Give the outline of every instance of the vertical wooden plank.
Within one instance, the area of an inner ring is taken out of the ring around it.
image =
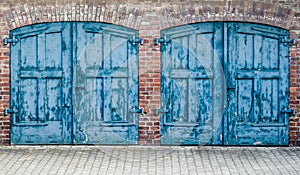
[[[288,96],[289,92],[289,49],[290,45],[279,42],[278,44],[279,50],[278,48],[278,53],[279,69],[282,76],[279,82],[278,98],[280,99],[279,102],[279,109],[281,112],[284,108],[288,108],[289,100]],[[283,128],[281,130],[281,137],[279,141],[282,145],[288,145],[289,143],[289,116],[281,113],[279,118],[279,122],[284,124],[287,126]],[[290,37],[288,31],[284,31],[286,34],[279,39]]]
[[[188,36],[188,56],[189,54],[188,61],[188,68],[193,70],[197,69],[197,65],[198,63],[196,62],[200,62],[199,57],[197,53],[197,38],[196,31],[195,33]]]
[[[57,36],[61,42],[61,53],[60,61],[55,62],[55,67],[62,68],[62,73],[63,77],[61,79],[61,89],[62,96],[60,97],[61,101],[62,112],[60,116],[62,120],[62,132],[64,143],[70,144],[73,143],[72,137],[73,131],[73,104],[72,98],[73,100],[73,89],[75,89],[73,85],[73,75],[75,71],[75,67],[76,66],[72,65],[77,63],[73,60],[75,49],[74,41],[75,42],[73,35],[74,32],[76,36],[76,30],[73,30],[72,23],[62,23],[60,27],[62,32]]]
[[[236,49],[237,54],[238,53],[237,66],[238,69],[252,70],[254,67],[254,57],[253,48],[250,49],[249,47],[253,46],[253,35],[247,34],[237,34],[237,43],[236,43],[239,49]]]
[[[205,69],[205,71],[212,71],[214,63],[214,43],[213,38],[214,36],[213,31],[214,33],[213,29],[211,29],[204,33],[200,33],[196,35],[197,41],[196,40],[197,55],[197,59],[198,59],[196,67],[199,69]],[[209,25],[212,26],[214,25]]]
[[[15,120],[20,121],[21,117],[20,113],[21,111],[21,104],[19,103],[21,98],[20,82],[20,78],[19,76],[21,64],[22,61],[20,55],[21,45],[21,41],[20,41],[14,45],[15,46],[10,45],[11,56],[10,57],[11,61],[10,62],[10,70],[11,68],[10,75],[10,108],[13,109],[20,111],[20,112],[10,116],[11,125],[15,123],[17,121]],[[14,132],[16,131],[11,128],[11,142],[12,144],[15,140],[14,139],[18,136],[14,137],[14,136],[19,134]],[[11,32],[9,37],[13,37],[15,33]]]
[[[167,110],[171,110],[170,95],[170,85],[171,81],[170,78],[170,74],[172,63],[174,58],[172,56],[172,48],[173,42],[171,39],[171,43],[164,46],[165,45],[161,45],[162,54],[161,55],[161,70],[162,74],[161,81],[161,108]],[[170,113],[162,113],[161,116],[161,124],[163,124],[165,118],[170,118]],[[167,38],[165,39],[170,39],[170,36],[164,33],[164,31],[162,31],[161,35],[165,37]],[[164,126],[160,127],[163,128],[163,127]]]
[[[278,122],[279,108],[279,106],[278,101],[279,103],[278,94],[278,89],[279,85],[278,83],[278,79],[262,79],[262,88],[261,92],[262,100],[262,115],[263,117],[262,122],[270,123],[274,123]]]
[[[171,107],[172,111],[171,116],[172,114],[172,121],[180,123],[186,122],[187,120],[188,93],[188,80],[186,79],[172,79],[171,86],[171,97],[172,105]]]
[[[38,82],[37,87],[38,88],[37,95],[38,100],[37,103],[37,121],[44,121],[46,120],[45,111],[46,91],[45,93],[46,87],[46,82],[45,77],[38,77],[37,84]],[[44,70],[45,69],[46,51],[46,37],[44,33],[37,35],[36,51],[37,53],[37,64],[38,62],[37,68],[40,72]]]
[[[278,43],[278,39],[275,39],[267,37],[263,37],[263,46],[262,46],[264,51],[262,53],[262,67],[265,69],[278,69],[279,62],[278,55],[278,48],[279,50]]]
[[[128,88],[127,79],[123,78],[112,78],[111,95],[111,116],[110,121],[117,122],[115,121],[123,122],[127,122],[128,120],[127,116],[128,112],[128,98],[127,100],[128,95],[127,93],[128,91],[127,86]]]
[[[238,79],[237,82],[237,122],[241,123],[246,122],[251,122],[253,121],[254,99],[253,93],[254,87],[254,83],[253,79]]]
[[[199,104],[196,86],[196,80],[194,79],[189,79],[188,82],[188,99],[187,118],[187,122],[192,123],[197,123],[197,117],[198,119],[197,112],[199,109]],[[193,34],[188,37],[189,49],[188,47],[189,56],[188,61],[189,69],[194,70],[198,69],[197,68],[197,64],[198,60],[197,55],[197,41],[196,34]]]
[[[263,43],[263,37],[260,35],[254,35],[254,50],[253,48],[254,52],[254,69],[259,70],[263,69],[262,68],[262,53],[264,52]],[[252,45],[247,45],[247,48],[244,49],[248,49],[252,50]]]
[[[185,36],[181,37],[172,39],[172,58],[173,56],[172,63],[172,68],[177,69],[188,69],[188,36]]]
[[[75,46],[76,52],[76,56],[75,54],[76,60],[76,65],[75,69],[76,75],[75,73],[73,82],[74,81],[73,85],[75,89],[75,95],[73,95],[75,99],[75,112],[74,123],[76,123],[86,121],[87,113],[86,108],[87,110],[86,95],[86,67],[87,65],[85,56],[86,51],[86,47],[88,43],[85,30],[85,25],[87,24],[81,23],[75,23],[76,27],[75,36],[76,34],[76,48]],[[79,126],[75,126],[75,127],[77,131]]]
[[[42,46],[44,46],[45,58],[45,59],[44,63],[40,63],[44,65],[42,66],[48,69],[57,69],[61,68],[62,62],[62,52],[66,50],[68,46],[64,45],[64,48],[62,48],[62,42],[63,44],[62,37],[62,32],[58,32],[46,34],[44,37],[45,39],[45,41],[38,43],[43,43]]]
[[[87,121],[99,121],[103,120],[103,97],[103,79],[101,78],[87,78],[87,85],[89,85],[86,88],[87,95],[86,93],[87,99],[87,104],[88,102],[89,106],[87,109],[89,115],[88,116]]]
[[[126,54],[128,58],[128,84],[128,98],[129,96],[128,105],[128,110],[139,107],[138,100],[138,53],[138,46],[134,46],[132,43],[128,43],[127,46],[127,52]],[[138,130],[138,114],[136,113],[129,113],[129,111],[127,111],[128,113],[127,112],[129,122],[136,124],[135,129],[134,135],[132,139],[136,140],[137,142],[138,137],[138,133],[136,133]],[[138,36],[138,33],[136,32],[135,31],[132,35]]]
[[[224,82],[225,80],[223,68],[224,63],[223,59],[223,23],[215,23],[214,26],[214,56],[213,61],[214,65],[213,70],[214,77],[213,82],[213,132],[213,144],[222,144],[223,140],[221,139],[223,136],[223,112],[225,91],[224,86]]]
[[[46,57],[46,36],[43,32],[43,34],[39,34],[37,37],[36,49],[37,55],[37,65],[38,63],[37,68],[39,70],[43,70],[45,69]]]
[[[254,111],[253,122],[255,123],[259,123],[261,120],[261,108],[261,85],[260,77],[256,74],[255,73],[254,82],[254,90],[253,88],[254,94]],[[254,38],[254,70],[261,71],[262,69],[262,61],[263,43],[263,39],[261,35],[255,35]],[[250,45],[249,44],[248,49],[252,49],[252,46]]]
[[[111,59],[112,57],[111,61],[112,69],[121,69],[119,68],[127,69],[128,67],[128,38],[126,38],[124,37],[111,35],[110,41],[111,43]]]
[[[104,87],[104,121],[110,121],[111,117],[111,96],[112,98],[111,92],[112,82],[111,77],[105,77],[104,80],[103,89]],[[111,69],[112,50],[111,45],[111,35],[107,32],[103,32],[104,34],[104,39],[103,43],[104,47],[104,69]]]
[[[187,122],[192,123],[197,123],[198,120],[199,108],[201,102],[199,102],[199,98],[197,88],[197,81],[192,79],[189,79],[188,82],[189,87],[188,90],[188,106],[187,110],[188,110],[187,116],[188,118]]]
[[[37,92],[38,88],[38,80],[35,78],[22,78],[20,84],[20,101],[17,102],[20,103],[21,108],[20,111],[20,121],[37,121],[37,117],[38,113],[37,108],[38,110],[38,96]]]
[[[37,94],[38,98],[37,105],[37,121],[41,122],[42,121],[46,121],[46,113],[45,104],[47,96],[46,89],[46,79],[44,78],[39,78],[37,81]],[[55,94],[49,94],[51,98],[52,97],[56,95]],[[61,106],[57,107],[60,108],[60,107]]]
[[[85,53],[85,57],[87,65],[87,68],[96,68],[102,69],[103,63],[103,34],[101,33],[95,33],[83,31],[86,32],[86,39],[88,40]]]
[[[44,116],[45,116],[47,121],[61,121],[62,119],[62,98],[63,96],[61,92],[62,92],[62,83],[61,79],[44,79],[44,92],[45,96],[43,96],[45,105],[46,107]]]
[[[38,36],[34,35],[33,36],[29,36],[21,39],[20,44],[21,48],[20,49],[21,58],[20,56],[21,65],[20,65],[22,69],[32,69],[37,68],[38,60],[38,52],[37,54],[38,47],[37,49],[38,43]]]

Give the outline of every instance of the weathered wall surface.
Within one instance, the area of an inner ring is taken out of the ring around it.
[[[139,100],[140,106],[145,108],[146,115],[140,117],[139,121],[139,132],[140,144],[160,144],[160,116],[153,113],[154,109],[159,108],[160,104],[160,51],[159,46],[154,45],[154,38],[160,37],[160,30],[167,28],[196,22],[215,21],[240,21],[260,23],[280,27],[289,30],[292,38],[297,39],[298,43],[296,46],[291,46],[290,53],[290,107],[297,109],[297,114],[290,119],[290,145],[300,145],[300,0],[259,0],[231,1],[227,0],[221,1],[190,0],[182,2],[182,0],[154,0],[150,1],[142,0],[117,1],[77,0],[42,0],[38,1],[34,0],[2,0],[0,3],[0,37],[1,41],[0,52],[0,144],[9,144],[10,128],[9,116],[4,116],[3,113],[4,108],[9,108],[10,90],[9,74],[10,70],[9,64],[10,58],[10,53],[9,46],[4,46],[2,42],[5,37],[8,37],[10,30],[23,26],[38,23],[61,21],[91,21],[111,23],[132,28],[139,30],[140,38],[145,38],[145,44],[139,47]]]

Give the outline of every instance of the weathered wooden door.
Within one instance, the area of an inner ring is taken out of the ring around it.
[[[137,144],[138,140],[138,63],[137,59],[138,51],[137,42],[132,39],[137,38],[137,31],[123,27],[99,23],[70,22],[50,23],[34,25],[21,28],[11,31],[11,111],[11,144]]]
[[[228,123],[226,123],[226,144],[233,145],[288,145],[288,132],[289,120],[288,111],[289,103],[288,99],[289,95],[288,91],[289,85],[289,44],[287,43],[288,31],[273,27],[263,25],[244,23],[227,23],[228,32],[226,36],[228,37],[228,56],[227,67],[228,109],[226,115]]]
[[[156,41],[161,41],[162,58],[161,109],[156,112],[162,112],[161,119],[161,144],[167,144],[196,145],[213,144],[236,145],[288,145],[289,109],[288,93],[289,81],[289,48],[288,31],[274,27],[250,23],[223,22],[210,22],[183,26],[162,30],[162,39]]]
[[[136,112],[138,108],[138,61],[137,57],[138,49],[135,44],[128,41],[132,38],[137,37],[137,31],[122,27],[114,26],[106,24],[92,23],[78,23],[76,26],[74,39],[76,42],[76,49],[74,52],[76,59],[74,78],[73,84],[74,88],[74,143],[79,144],[138,144],[138,116]]]
[[[222,135],[223,125],[222,120],[223,116],[224,80],[224,76],[222,67],[223,61],[223,23],[201,23],[199,24],[187,25],[164,30],[161,33],[164,40],[161,44],[162,55],[161,60],[162,67],[161,100],[161,108],[160,112],[163,112],[161,116],[161,144],[186,145],[200,145],[222,144]]]
[[[16,40],[11,45],[11,109],[13,109],[11,116],[11,144],[67,144],[72,143],[72,120],[71,97],[72,96],[71,83],[72,79],[71,50],[72,45],[71,40],[71,25],[64,23],[56,23],[50,25],[46,24],[42,24],[20,28],[12,31],[10,36]]]

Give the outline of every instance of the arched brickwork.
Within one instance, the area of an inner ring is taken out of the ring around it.
[[[121,1],[123,0],[104,1],[88,0],[90,1],[72,0],[57,0],[47,1],[21,0],[17,2],[11,1],[7,2],[5,1],[0,3],[0,37],[1,41],[8,36],[10,30],[27,25],[38,23],[61,21],[89,21],[110,23],[128,27],[138,30],[140,37],[145,39],[144,45],[139,47],[139,98],[140,106],[145,108],[147,114],[140,117],[140,144],[160,144],[160,120],[159,115],[155,115],[153,111],[160,106],[160,51],[159,46],[154,45],[154,38],[160,37],[160,30],[180,25],[199,22],[212,21],[239,21],[259,23],[280,27],[289,30],[292,38],[296,38],[298,42],[297,46],[291,46],[290,53],[290,107],[297,109],[297,115],[291,118],[290,127],[290,145],[300,145],[300,33],[300,6],[299,1],[295,0],[283,1],[271,0],[267,1],[259,0],[234,1],[220,0],[215,1],[197,0],[189,0],[185,2],[180,2],[180,0],[159,0],[147,1],[139,0]],[[0,143],[5,144],[9,144],[9,117],[3,115],[4,108],[9,108],[9,100],[10,96],[9,87],[9,46],[5,46],[1,43],[0,50],[0,139]]]
[[[167,28],[179,25],[191,23],[210,21],[240,21],[258,23],[275,26],[287,29],[290,29],[299,26],[299,22],[297,20],[299,17],[299,9],[288,5],[270,2],[250,1],[216,1],[212,2],[208,1],[199,1],[195,2],[190,2],[166,6],[159,9],[158,13],[160,16],[160,28]]]

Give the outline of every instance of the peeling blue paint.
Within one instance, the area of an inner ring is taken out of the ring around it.
[[[170,42],[162,46],[162,55],[161,60],[162,64],[161,95],[162,108],[169,112],[161,114],[161,144],[200,145],[288,145],[288,115],[279,111],[288,107],[288,89],[289,85],[288,78],[288,66],[289,46],[280,41],[288,36],[288,31],[274,27],[250,23],[224,22],[210,22],[187,25],[171,28],[162,31],[162,37]]]
[[[19,111],[12,116],[11,135],[11,144],[138,144],[138,114],[129,110],[138,106],[138,67],[137,63],[138,47],[127,40],[137,37],[137,31],[132,29],[108,24],[88,22],[58,22],[32,25],[12,30],[10,34],[20,39],[15,45],[11,45],[11,86],[12,92],[11,106]]]

